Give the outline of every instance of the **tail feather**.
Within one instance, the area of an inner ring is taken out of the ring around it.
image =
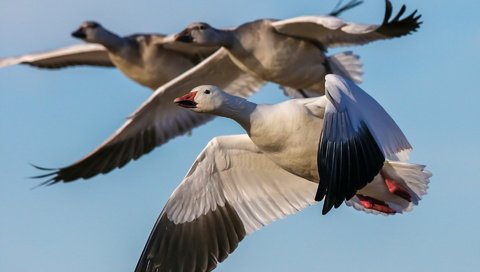
[[[351,51],[344,52],[338,53],[328,57],[328,62],[333,73],[352,80],[357,84],[362,83],[363,79],[363,65],[360,60],[360,57]]]
[[[356,196],[347,201],[346,204],[358,210],[374,214],[378,214],[389,215],[386,213],[373,209],[366,208],[361,202],[361,196],[367,196],[367,197],[384,202],[397,213],[409,212],[417,205],[421,199],[427,192],[429,182],[429,178],[433,175],[429,171],[425,170],[425,166],[421,165],[413,164],[402,162],[386,161],[382,169],[381,173],[377,175],[373,181],[357,192],[360,197]],[[389,190],[385,182],[385,177],[393,180],[406,190],[410,196],[410,201],[406,200],[405,198],[391,192]]]

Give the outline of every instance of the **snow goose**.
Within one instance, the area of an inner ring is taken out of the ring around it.
[[[43,169],[53,171],[38,178],[54,176],[43,184],[51,184],[59,182],[68,182],[80,179],[87,179],[101,173],[105,174],[116,168],[120,168],[130,161],[135,160],[171,139],[183,134],[213,118],[213,116],[193,114],[189,111],[175,106],[170,101],[180,95],[187,89],[191,89],[206,82],[217,85],[233,95],[247,96],[260,88],[265,81],[257,75],[244,72],[239,66],[235,65],[235,61],[226,48],[221,48],[196,66],[157,89],[151,97],[128,119],[126,123],[102,144],[85,157],[70,165],[59,169]],[[361,64],[357,56],[349,52],[343,52],[327,58],[333,71],[359,81],[362,73]],[[182,45],[189,47],[191,43],[177,42],[175,36],[170,36],[165,46],[172,44],[178,47]],[[337,14],[347,9],[358,5],[358,1],[352,1],[332,13]],[[292,97],[301,94],[309,95],[308,91],[295,91],[285,88],[287,92],[293,93]],[[322,78],[326,74],[322,72],[317,78]]]
[[[196,66],[157,89],[151,97],[111,136],[102,144],[85,157],[70,165],[59,169],[45,169],[53,172],[38,177],[52,177],[43,184],[52,184],[90,178],[100,173],[105,174],[116,168],[120,168],[130,161],[135,160],[171,139],[188,131],[212,119],[212,116],[198,116],[172,105],[170,101],[186,90],[205,83],[216,85],[233,95],[246,96],[259,89],[266,80],[284,85],[287,93],[294,97],[324,94],[324,77],[327,72],[333,72],[360,82],[362,71],[358,57],[350,52],[344,52],[326,58],[324,48],[346,43],[353,44],[362,44],[368,41],[398,37],[416,30],[420,26],[415,12],[404,19],[400,19],[405,10],[404,5],[394,19],[390,20],[392,8],[388,0],[383,25],[359,25],[347,23],[335,17],[329,16],[316,16],[320,23],[315,25],[323,36],[316,35],[317,39],[293,37],[277,31],[276,27],[282,28],[282,22],[290,22],[290,20],[281,21],[261,20],[245,24],[233,30],[216,30],[204,23],[195,24],[174,37],[169,38],[176,44],[189,44],[193,43],[203,46],[223,46]]]
[[[0,68],[18,64],[26,64],[40,68],[55,69],[72,66],[83,65],[110,67],[116,67],[129,78],[142,85],[154,90],[194,66],[217,50],[219,46],[200,46],[190,43],[180,43],[175,41],[172,36],[168,36],[161,34],[137,34],[121,37],[105,28],[99,23],[92,21],[85,21],[76,31],[72,32],[72,36],[90,44],[80,44],[41,53],[36,53],[15,57],[0,59]],[[353,0],[340,7],[340,2],[330,15],[336,16],[362,3],[362,1]],[[339,61],[348,61],[349,56],[338,55]],[[359,65],[359,61],[355,61],[355,65]],[[355,67],[360,71],[360,67]]]
[[[230,69],[235,66],[266,81],[274,82],[287,87],[320,94],[324,93],[324,82],[323,78],[326,73],[334,72],[358,81],[361,79],[356,67],[344,66],[340,68],[325,58],[325,49],[333,47],[355,45],[360,45],[379,40],[390,39],[405,36],[417,30],[420,25],[420,15],[416,15],[416,10],[408,16],[401,18],[407,8],[403,5],[397,15],[392,19],[392,6],[390,1],[386,0],[386,7],[384,19],[381,25],[370,25],[349,23],[332,16],[303,16],[285,20],[262,19],[243,24],[233,29],[217,29],[206,23],[193,23],[177,35],[177,41],[208,46],[221,46],[227,50],[229,55],[232,59],[232,65],[222,69]]]
[[[36,67],[53,69],[79,65],[84,65],[110,67],[116,67],[125,75],[136,82],[153,90],[194,66],[214,52],[219,47],[207,47],[175,42],[172,37],[160,34],[137,34],[121,37],[108,30],[97,22],[86,21],[71,35],[88,43],[75,45],[47,52],[30,54],[11,58],[0,59],[0,67],[18,64],[28,64]]]
[[[326,192],[323,214],[333,206],[346,201],[348,205],[368,213],[388,215],[410,211],[426,192],[430,174],[422,166],[404,162],[385,160],[385,158],[397,158],[399,152],[409,150],[410,146],[404,135],[383,108],[353,83],[333,75],[327,75],[326,80],[327,97],[291,100],[275,105],[257,105],[238,97],[232,96],[213,86],[201,86],[186,95],[176,99],[175,103],[196,112],[209,113],[232,118],[245,128],[249,135],[224,136],[213,138],[199,155],[182,182],[173,193],[159,216],[138,263],[135,271],[211,271],[233,251],[245,236],[274,221],[296,212],[319,201]],[[331,146],[325,151],[324,142]],[[324,167],[325,162],[330,169]]]

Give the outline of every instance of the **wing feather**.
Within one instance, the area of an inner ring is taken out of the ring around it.
[[[319,171],[320,181],[315,199],[319,201],[324,200],[323,214],[328,213],[333,207],[337,208],[345,201],[353,197],[357,191],[367,185],[382,169],[385,159],[399,159],[399,155],[407,152],[411,147],[403,133],[386,111],[370,96],[349,80],[336,75],[327,75],[326,82],[327,104],[325,110],[324,125],[319,146],[317,161]]]
[[[115,67],[111,61],[107,51],[102,45],[96,44],[80,44],[41,53],[36,53],[15,57],[0,59],[0,68],[3,67],[19,64],[26,64],[40,68],[55,69],[62,68],[70,66],[85,65],[109,67]]]
[[[346,22],[336,17],[330,16],[304,16],[278,21],[273,23],[273,27],[280,33],[292,36],[316,41],[322,44],[326,48],[331,47],[360,45],[379,40],[396,38],[411,34],[419,28],[422,22],[420,21],[421,15],[418,15],[416,10],[404,18],[401,18],[406,10],[405,4],[392,20],[392,5],[390,1],[386,0],[386,6],[384,19],[381,25],[358,24]]]
[[[131,160],[135,160],[151,151],[156,147],[165,143],[177,136],[182,135],[203,124],[213,119],[213,115],[198,114],[173,104],[173,99],[181,95],[199,85],[207,83],[217,85],[232,94],[243,97],[250,95],[261,87],[265,82],[242,71],[233,63],[225,49],[221,49],[195,67],[157,89],[147,101],[143,103],[119,129],[102,144],[84,158],[66,167],[61,168],[53,172],[53,177],[45,183],[50,184],[73,181],[79,179],[87,179],[99,174],[105,174],[116,168],[121,168]]]
[[[255,147],[247,135],[217,137],[212,140],[202,152],[182,182],[169,199],[152,231],[135,271],[139,272],[152,271],[211,271],[234,250],[245,236],[266,225],[315,203],[314,198],[316,184],[289,173],[276,165]]]

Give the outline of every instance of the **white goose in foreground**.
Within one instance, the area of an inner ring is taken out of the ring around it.
[[[17,64],[26,64],[41,68],[56,69],[70,66],[81,65],[112,67],[118,68],[124,75],[138,83],[153,90],[191,68],[216,51],[219,47],[207,47],[175,42],[172,37],[161,34],[137,34],[121,37],[108,30],[98,23],[93,21],[85,21],[77,30],[73,32],[72,36],[83,40],[89,44],[79,44],[47,52],[30,54],[11,58],[0,59],[0,68]]]
[[[389,160],[396,159],[411,148],[404,135],[391,118],[377,102],[352,82],[333,75],[326,75],[326,96],[306,99],[296,99],[273,105],[258,105],[241,98],[230,95],[215,86],[200,86],[185,96],[175,99],[175,103],[196,112],[208,113],[231,118],[237,122],[247,131],[248,135],[215,137],[199,155],[182,182],[172,194],[155,225],[137,265],[135,272],[192,271],[211,271],[233,251],[245,236],[274,221],[296,212],[324,198],[323,214],[345,202],[356,209],[371,213],[389,215],[412,210],[426,192],[431,174],[424,170],[424,166]]]
[[[195,24],[176,36],[177,40],[192,42],[199,45],[224,46],[195,67],[157,89],[151,97],[132,114],[131,118],[102,144],[85,157],[70,165],[56,170],[51,168],[52,173],[38,177],[54,176],[43,184],[51,184],[89,178],[101,173],[107,173],[116,168],[122,167],[131,160],[135,160],[171,139],[188,131],[212,119],[211,115],[196,115],[172,105],[171,100],[181,95],[184,91],[206,83],[218,86],[233,95],[246,96],[259,88],[266,80],[287,86],[285,91],[294,97],[324,94],[324,77],[327,72],[333,72],[360,82],[362,71],[358,57],[350,52],[340,53],[330,57],[325,57],[325,49],[333,46],[362,44],[377,40],[399,37],[410,33],[419,27],[418,16],[413,13],[404,19],[400,19],[406,9],[404,5],[395,18],[389,21],[392,14],[391,2],[386,1],[386,10],[384,22],[380,25],[363,25],[348,23],[331,16],[310,16],[278,21],[272,20],[261,20],[245,24],[233,30],[216,30],[204,23]]]

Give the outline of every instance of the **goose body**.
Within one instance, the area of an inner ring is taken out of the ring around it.
[[[247,132],[253,143],[269,158],[282,168],[305,179],[318,183],[319,179],[316,161],[318,150],[319,135],[318,131],[322,131],[323,123],[323,112],[319,107],[317,112],[313,112],[309,109],[309,105],[316,99],[294,99],[273,105],[258,105],[256,109],[252,114],[250,124]],[[291,137],[294,131],[301,132],[301,137]]]
[[[411,148],[402,132],[384,110],[352,82],[329,74],[326,78],[327,96],[305,99],[296,99],[273,105],[258,105],[239,97],[231,96],[215,86],[200,86],[183,96],[175,99],[175,103],[192,111],[218,115],[233,119],[241,125],[248,134],[217,137],[211,140],[199,155],[182,182],[168,200],[152,231],[136,268],[135,272],[156,271],[211,271],[234,250],[245,236],[274,221],[294,213],[319,201],[324,201],[324,213],[336,206],[337,199],[358,210],[375,214],[391,215],[412,210],[426,192],[431,174],[420,165],[388,160],[397,153]],[[346,135],[365,145],[357,145],[358,152],[351,156],[348,165],[338,164],[333,172],[321,165],[318,160],[334,161],[347,152],[333,147],[334,156],[330,156],[319,142],[329,141],[335,144],[341,143]],[[353,135],[346,122],[339,126],[335,122],[335,115],[345,113],[353,128]],[[374,140],[370,143],[363,141],[362,123],[372,133]],[[385,157],[378,165],[371,145],[375,145]],[[362,107],[371,107],[376,114],[375,118],[363,111]],[[327,187],[325,197],[318,199],[319,189]],[[351,173],[350,179],[346,184],[341,177],[346,173]],[[338,128],[333,139],[329,133],[332,127]],[[352,170],[351,165],[362,165],[362,169]],[[380,134],[383,128],[388,128],[387,134]],[[362,149],[372,156],[362,156]],[[344,194],[351,189],[354,195]],[[350,105],[350,98],[355,98],[354,103]],[[362,172],[357,176],[355,171]]]
[[[171,36],[151,33],[145,34],[136,34],[122,37],[108,30],[98,23],[87,20],[71,35],[88,43],[79,44],[46,52],[29,54],[23,56],[0,59],[0,67],[4,67],[17,64],[26,64],[41,68],[53,69],[79,65],[114,67],[121,71],[125,76],[138,83],[153,90],[198,64],[201,60],[207,57],[215,51],[217,47],[200,47],[193,44],[188,45],[174,42]]]
[[[212,116],[199,116],[173,106],[170,101],[187,90],[206,83],[216,85],[233,95],[247,96],[258,90],[267,81],[283,84],[285,92],[293,98],[317,96],[324,93],[324,78],[327,72],[337,74],[357,82],[361,82],[362,68],[359,57],[350,52],[343,52],[328,57],[324,54],[326,48],[344,45],[364,44],[373,41],[404,36],[415,31],[420,26],[419,17],[415,12],[408,16],[401,18],[406,9],[404,5],[395,18],[391,19],[392,9],[390,1],[386,1],[386,9],[384,21],[379,25],[365,25],[349,23],[332,16],[306,16],[283,20],[259,20],[245,24],[235,29],[223,30],[215,29],[205,23],[195,23],[176,35],[169,36],[167,46],[171,43],[178,49],[192,48],[192,43],[200,48],[221,48],[191,69],[158,88],[150,98],[138,108],[122,126],[99,146],[83,158],[65,167],[60,168],[40,177],[52,177],[45,184],[73,181],[79,179],[87,179],[99,174],[105,174],[116,168],[121,168],[131,160],[135,160],[171,139],[183,134],[213,118]],[[358,5],[353,1],[346,6]]]
[[[306,40],[296,38],[284,35],[275,30],[272,23],[276,21],[268,20],[260,20],[242,25],[233,31],[235,37],[228,49],[235,64],[242,68],[245,72],[254,74],[267,81],[275,82],[280,85],[294,87],[300,89],[304,89],[322,94],[324,89],[324,82],[322,79],[324,75],[331,71],[327,63],[327,59],[322,48]]]
[[[183,98],[176,98],[176,103],[196,112],[213,114],[231,118],[240,124],[245,130],[254,144],[269,158],[282,168],[293,174],[316,183],[321,179],[318,174],[321,170],[317,161],[320,156],[323,140],[331,141],[333,145],[329,147],[332,158],[349,155],[350,162],[335,166],[347,171],[353,160],[367,158],[373,160],[376,152],[381,153],[382,159],[379,166],[383,165],[384,159],[406,160],[411,146],[403,133],[386,111],[371,97],[351,81],[336,75],[331,74],[326,76],[325,86],[330,89],[326,96],[304,99],[294,99],[272,105],[258,105],[243,98],[230,95],[215,86],[201,86],[194,89]],[[347,149],[357,148],[356,154],[346,154],[341,144],[353,139],[355,143]],[[366,137],[362,131],[363,126],[375,140],[371,142],[362,142],[362,137]],[[373,169],[374,175],[378,174],[378,169]],[[339,122],[336,118],[338,114],[342,117]],[[362,157],[362,153],[366,153],[370,157]],[[347,139],[341,134],[348,134]],[[363,167],[370,167],[366,163]]]
[[[207,46],[221,46],[225,48],[232,58],[234,64],[245,72],[256,76],[265,81],[271,81],[287,87],[309,91],[320,95],[324,95],[324,76],[328,73],[336,73],[353,80],[359,82],[361,74],[357,67],[343,64],[339,68],[325,56],[326,48],[351,45],[360,45],[379,40],[390,39],[405,36],[417,30],[421,23],[415,11],[405,18],[401,18],[407,7],[402,7],[396,16],[392,19],[392,4],[387,0],[384,19],[381,25],[369,25],[350,23],[333,16],[304,16],[283,20],[264,19],[246,23],[234,29],[217,29],[206,23],[194,23],[175,36],[178,41]]]
[[[126,76],[132,80],[144,86],[154,90],[160,86],[196,65],[200,59],[200,55],[197,60],[193,53],[192,55],[165,48],[164,44],[166,37],[158,35],[154,36],[150,34],[141,34],[123,38],[126,45],[117,50],[108,51],[108,54],[113,64]],[[206,53],[204,57],[209,56]],[[213,53],[213,50],[208,53]]]

